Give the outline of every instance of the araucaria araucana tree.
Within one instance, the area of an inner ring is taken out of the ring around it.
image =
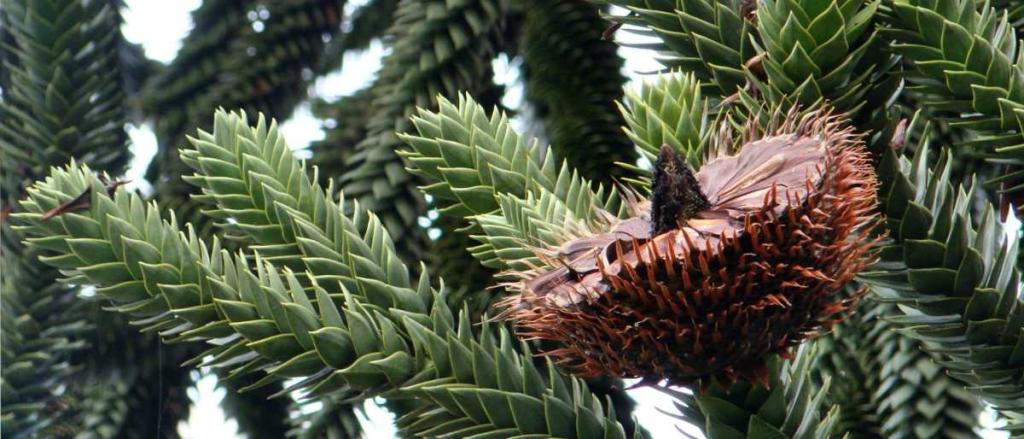
[[[223,406],[248,437],[357,438],[365,435],[357,414],[369,399],[391,410],[403,438],[638,438],[671,435],[635,419],[629,386],[655,387],[675,401],[664,410],[707,438],[969,438],[981,435],[980,413],[986,407],[997,414],[997,429],[1024,438],[1024,306],[1017,216],[1024,211],[1024,4],[1012,0],[372,0],[353,6],[342,0],[204,1],[192,14],[193,28],[169,65],[152,61],[120,34],[122,2],[95,0],[3,0],[0,5],[0,132],[3,245],[0,433],[5,437],[177,437],[195,368],[211,371],[228,391]],[[316,78],[339,69],[343,58],[377,44],[387,46],[380,70],[367,88],[334,100],[308,94]],[[123,177],[130,160],[127,123],[151,124],[161,146],[146,175],[154,189],[149,196],[131,188]],[[309,99],[327,134],[298,153],[287,144],[278,123]],[[626,76],[617,41],[659,61],[662,71]],[[496,58],[520,72],[513,83],[495,83]]]

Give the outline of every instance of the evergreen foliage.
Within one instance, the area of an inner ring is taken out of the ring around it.
[[[109,32],[119,22],[116,10],[105,2],[39,1],[12,1],[4,3],[4,26],[9,28],[15,44],[7,57],[8,82],[4,84],[3,163],[6,176],[4,201],[9,205],[21,195],[20,186],[44,175],[50,165],[65,162],[68,157],[78,157],[93,163],[98,168],[120,174],[130,157],[124,146],[127,136],[123,128],[125,111],[119,73],[118,52],[119,32]]]
[[[396,240],[402,255],[417,258],[428,244],[426,234],[416,225],[417,219],[425,213],[426,204],[396,152],[402,145],[394,133],[408,130],[408,118],[418,106],[430,107],[435,94],[451,95],[460,91],[483,94],[494,87],[493,82],[480,83],[479,78],[493,78],[491,60],[497,53],[497,41],[501,33],[502,17],[506,7],[505,0],[472,0],[458,3],[449,8],[445,1],[435,0],[403,1],[395,13],[392,53],[384,59],[382,69],[373,87],[374,99],[370,109],[372,117],[367,124],[367,134],[346,161],[346,171],[342,176],[341,185],[346,194],[376,213]]]
[[[864,176],[876,172],[878,209],[885,219],[867,240],[878,259],[835,294],[837,309],[864,297],[830,329],[785,340],[790,349],[762,357],[766,368],[727,364],[751,373],[668,388],[670,365],[651,361],[637,386],[658,386],[676,401],[664,409],[710,438],[970,438],[979,436],[978,414],[987,406],[996,411],[1011,437],[1024,436],[1024,305],[1020,230],[1009,229],[1009,211],[1024,207],[1024,6],[1015,0],[378,0],[350,4],[342,0],[201,1],[174,61],[157,64],[120,34],[122,2],[114,0],[0,0],[0,190],[2,237],[0,252],[0,429],[4,438],[177,438],[197,368],[212,372],[228,394],[222,405],[248,437],[355,438],[365,435],[357,415],[366,401],[385,401],[403,438],[644,438],[621,376],[575,377],[573,364],[547,356],[570,347],[528,331],[523,313],[545,314],[522,299],[525,288],[565,312],[585,313],[596,300],[633,329],[674,324],[664,304],[637,304],[618,296],[624,288],[587,279],[623,276],[668,290],[656,263],[662,232],[629,229],[630,220],[648,224],[673,175],[677,190],[708,198],[696,176],[716,160],[777,133],[812,142],[814,123],[848,127],[850,143],[865,142]],[[313,82],[379,41],[386,51],[373,84],[339,98],[309,100],[326,136],[296,153],[276,125],[307,99]],[[160,147],[145,177],[156,188],[151,200],[125,186],[128,123],[151,123]],[[710,284],[764,261],[752,252],[700,281],[705,295],[681,298],[688,311],[738,307],[737,286]],[[624,44],[657,59],[664,69],[629,86],[618,51]],[[716,343],[744,345],[750,321],[709,321]],[[729,240],[700,232],[722,218],[687,216],[674,229],[676,239]],[[781,327],[804,304],[756,302],[767,323]],[[509,88],[495,84],[495,58],[521,72]],[[754,165],[748,180],[778,176],[776,157]],[[757,241],[752,218],[731,238]],[[762,252],[800,252],[770,244],[814,239],[752,244]],[[706,271],[731,257],[689,261]],[[670,345],[673,340],[639,340],[633,347]],[[804,233],[778,221],[775,235]],[[804,263],[761,272],[773,278]],[[560,288],[598,286],[566,296]],[[695,365],[710,350],[693,346]],[[662,241],[671,253],[691,245]]]
[[[840,407],[824,405],[825,397],[829,387],[827,378],[823,386],[815,388],[806,382],[816,354],[813,348],[801,347],[790,364],[781,364],[778,360],[769,366],[769,387],[765,388],[748,382],[740,382],[726,389],[716,385],[695,395],[678,392],[672,392],[676,398],[675,406],[681,414],[680,418],[700,427],[708,437],[765,438],[824,438],[834,435]]]
[[[910,338],[897,331],[885,317],[897,314],[893,304],[863,303],[847,324],[841,325],[830,335],[819,340],[819,364],[814,372],[818,380],[833,377],[829,399],[841,407],[838,432],[844,432],[855,438],[889,437],[908,438],[928,438],[943,437],[956,438],[975,437],[973,432],[981,407],[980,401],[961,385],[949,378],[941,367]]]
[[[625,108],[620,108],[625,117],[628,128],[626,132],[645,158],[650,161],[655,161],[661,145],[669,145],[686,160],[689,165],[698,169],[704,158],[705,152],[704,147],[711,133],[708,127],[708,102],[702,99],[699,81],[692,75],[669,74],[659,76],[653,81],[644,82],[636,92],[626,92]]]
[[[616,55],[617,45],[603,38],[603,33],[609,24],[599,18],[599,10],[590,4],[572,0],[528,1],[523,6],[526,11],[519,44],[528,99],[538,116],[544,123],[545,132],[558,153],[590,180],[610,183],[613,177],[626,175],[625,168],[614,166],[616,162],[633,163],[637,154],[620,129],[622,118],[613,103],[622,100],[625,79],[621,72],[623,61]],[[569,151],[571,149],[586,150],[586,153]]]
[[[1020,184],[1024,173],[1020,166],[1024,161],[1024,59],[1019,48],[1020,35],[1009,21],[1011,14],[1020,15],[1020,5],[1012,11],[994,8],[987,3],[976,9],[976,2],[964,0],[925,0],[893,3],[893,15],[897,25],[890,31],[894,49],[910,60],[914,69],[906,76],[927,107],[956,118],[950,122],[951,126],[977,132],[977,138],[965,145],[983,151],[993,162],[1014,164],[994,182],[1010,182],[1005,191],[1018,192],[1024,189]]]
[[[236,335],[233,342],[206,351],[218,363],[235,364],[233,375],[264,369],[270,379],[307,376],[298,386],[318,394],[330,391],[374,394],[395,385],[392,397],[415,397],[429,405],[398,423],[413,432],[492,433],[499,435],[546,432],[553,435],[625,437],[620,425],[607,419],[607,409],[577,380],[563,377],[552,365],[536,368],[526,345],[515,343],[504,329],[484,327],[474,336],[466,313],[457,318],[443,301],[443,291],[431,290],[426,273],[415,283],[408,276],[380,222],[357,207],[353,218],[341,214],[343,208],[300,172],[275,181],[273,174],[263,181],[262,199],[270,199],[273,182],[296,178],[294,202],[275,203],[277,209],[292,225],[258,229],[241,225],[239,229],[267,231],[266,237],[288,229],[303,252],[335,252],[323,243],[334,241],[344,252],[337,261],[312,255],[284,255],[285,246],[274,256],[256,258],[257,273],[249,271],[244,256],[226,253],[215,239],[208,247],[193,233],[178,232],[175,220],[161,221],[156,207],[119,188],[107,196],[107,186],[85,166],[71,165],[32,189],[25,213],[18,214],[31,243],[56,252],[46,261],[72,269],[69,280],[97,284],[97,292],[117,302],[121,311],[139,314],[150,328],[162,328],[166,339],[199,340]],[[220,114],[213,134],[201,136],[196,149],[211,155],[188,157],[215,167],[226,157],[213,147],[217,140],[229,140],[228,146],[255,146],[258,156],[285,163],[272,169],[299,170],[272,125],[245,126],[244,116]],[[74,197],[69,194],[88,190],[95,208],[42,221],[42,213]],[[270,262],[305,264],[316,302],[310,301],[299,275],[289,270],[279,273]],[[319,229],[324,240],[307,239]],[[495,367],[466,367],[481,362]],[[306,212],[323,212],[307,218]],[[62,230],[59,242],[53,233]]]
[[[644,35],[656,37],[661,41],[642,45],[657,51],[659,61],[669,67],[693,73],[705,87],[711,88],[714,92],[728,95],[743,87],[745,82],[744,64],[756,55],[756,51],[750,40],[753,29],[749,14],[754,11],[747,0],[612,0],[605,3],[623,7],[630,11],[629,15],[612,17],[617,23],[643,26],[635,31]]]
[[[147,116],[155,120],[155,130],[162,147],[145,174],[161,195],[160,202],[204,230],[208,225],[188,198],[190,187],[180,179],[186,169],[177,159],[176,149],[184,145],[186,133],[194,129],[195,122],[207,119],[211,111],[219,106],[237,107],[253,112],[263,112],[276,117],[287,117],[306,96],[306,89],[314,77],[326,46],[324,36],[330,37],[338,31],[343,0],[279,0],[264,2],[226,0],[205,2],[191,15],[194,26],[174,60],[146,84],[143,108]]]
[[[756,20],[757,32],[764,47],[764,54],[759,65],[747,63],[748,70],[761,69],[753,76],[766,79],[761,87],[768,102],[778,102],[788,98],[804,106],[825,98],[836,108],[852,113],[865,102],[864,95],[870,88],[870,80],[875,66],[869,64],[872,57],[864,58],[868,51],[880,49],[872,27],[880,1],[811,1],[769,0],[757,5]]]
[[[130,435],[156,436],[158,412],[150,410],[162,401],[182,405],[178,410],[166,410],[164,431],[176,438],[175,423],[188,412],[184,390],[170,381],[165,391],[155,378],[165,373],[156,361],[148,361],[158,347],[153,338],[137,337],[125,344],[126,322],[101,320],[99,306],[77,297],[76,290],[58,284],[59,272],[38,262],[38,253],[22,247],[6,219],[3,224],[3,310],[5,322],[3,352],[3,431],[10,436],[52,435],[88,429],[103,437]],[[114,2],[40,1],[4,1],[2,27],[10,32],[10,40],[4,51],[2,119],[0,133],[4,179],[2,184],[4,216],[17,209],[14,205],[24,194],[24,186],[71,157],[87,160],[104,170],[120,174],[129,160],[124,129],[127,107],[124,95],[139,78],[138,64],[129,62],[134,48],[126,44],[117,28],[121,21]],[[121,361],[98,364],[96,359],[115,351]],[[98,413],[93,408],[108,407],[120,398],[115,410]],[[176,368],[166,378],[188,375]],[[112,379],[117,379],[119,385],[110,390]]]
[[[877,270],[864,275],[866,280],[875,284],[874,289],[883,299],[906,306],[910,309],[905,316],[890,318],[893,323],[904,328],[907,335],[922,342],[922,347],[936,354],[937,360],[952,377],[964,381],[971,390],[1015,419],[1020,417],[1022,363],[1019,355],[1024,349],[1020,321],[1024,316],[1024,301],[1020,294],[1020,274],[1015,267],[1019,241],[1005,232],[991,205],[985,207],[975,227],[969,205],[971,193],[962,186],[953,186],[948,180],[950,161],[948,155],[942,154],[934,171],[925,165],[929,149],[927,142],[920,147],[913,162],[905,158],[898,159],[891,151],[879,167],[891,177],[882,192],[886,197],[883,203],[890,224],[891,244],[882,248],[882,259]],[[1019,421],[1011,420],[1011,431],[1020,431]]]

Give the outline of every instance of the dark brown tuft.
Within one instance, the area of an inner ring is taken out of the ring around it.
[[[702,192],[693,171],[669,145],[662,145],[654,170],[652,182],[651,211],[652,234],[656,235],[682,226],[688,220],[696,216],[699,212],[709,209],[711,205],[707,198]]]

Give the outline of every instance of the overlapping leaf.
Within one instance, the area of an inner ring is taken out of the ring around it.
[[[737,382],[727,389],[715,384],[696,393],[669,391],[675,398],[675,405],[681,420],[700,427],[708,439],[770,438],[774,439],[795,438],[827,438],[836,433],[836,425],[839,415],[839,406],[834,405],[829,408],[825,403],[828,386],[827,379],[823,386],[816,388],[811,384],[809,371],[815,361],[816,353],[812,345],[804,345],[798,349],[792,362],[786,363],[776,357],[770,363],[767,377],[768,387],[743,381]]]
[[[628,126],[627,133],[645,157],[653,163],[661,146],[667,144],[683,157],[696,170],[703,161],[704,148],[710,134],[708,127],[709,102],[701,97],[700,84],[693,74],[672,73],[659,76],[655,80],[642,83],[638,92],[627,92],[625,106],[620,106]]]
[[[4,403],[0,411],[5,436],[46,435],[40,429],[82,423],[68,407],[81,395],[67,390],[72,372],[80,371],[83,365],[69,356],[91,336],[87,319],[95,313],[82,307],[75,290],[56,283],[59,272],[38,262],[38,253],[22,247],[6,216],[17,209],[16,201],[24,196],[24,187],[46,172],[48,167],[75,157],[91,161],[100,169],[121,173],[129,159],[124,128],[126,118],[122,63],[118,53],[126,47],[118,28],[121,16],[111,3],[49,0],[4,1],[0,17],[4,43],[0,47],[2,97],[0,101],[0,196],[3,212],[0,216],[4,283],[1,289],[4,311],[3,352],[5,366],[0,374]],[[104,390],[90,389],[90,395]]]
[[[414,113],[417,106],[429,107],[437,93],[452,97],[461,90],[481,94],[494,89],[491,61],[496,53],[506,7],[506,0],[476,0],[454,3],[441,0],[414,0],[400,3],[394,23],[395,37],[390,47],[392,51],[382,62],[382,69],[374,85],[374,101],[369,110],[373,115],[368,125],[367,136],[346,161],[346,172],[340,180],[346,194],[378,214],[399,245],[399,251],[404,257],[417,258],[427,245],[426,233],[416,224],[425,212],[426,204],[412,175],[408,174],[397,150],[402,146],[395,133],[410,130],[408,117]]]
[[[626,79],[622,74],[623,59],[617,55],[618,46],[601,35],[609,23],[600,18],[598,6],[575,0],[533,0],[524,2],[525,17],[520,33],[519,52],[523,60],[522,71],[527,99],[536,117],[543,122],[544,131],[556,152],[587,179],[610,184],[613,178],[628,175],[627,169],[616,166],[616,162],[631,164],[636,161],[636,154],[628,139],[619,128],[623,122],[614,102],[621,100]]]
[[[258,256],[255,273],[249,270],[247,259],[220,251],[216,240],[209,248],[191,234],[178,233],[175,221],[160,221],[153,205],[145,206],[138,197],[118,189],[109,197],[106,186],[85,167],[73,166],[66,170],[55,170],[51,177],[33,189],[24,214],[18,214],[31,243],[56,253],[46,261],[63,267],[73,282],[98,285],[97,292],[117,302],[120,310],[140,314],[141,322],[173,339],[217,341],[207,354],[214,356],[210,364],[232,368],[234,375],[262,369],[271,375],[265,381],[303,376],[297,387],[316,393],[379,393],[431,402],[433,408],[405,427],[413,433],[485,433],[498,436],[532,433],[561,437],[625,437],[621,428],[579,382],[565,378],[552,367],[537,370],[526,346],[515,344],[503,329],[485,328],[473,336],[468,319],[455,320],[437,292],[431,292],[427,276],[414,284],[408,280],[405,265],[381,266],[377,261],[398,261],[380,222],[346,217],[323,220],[336,242],[324,235],[310,241],[309,246],[339,243],[342,257],[332,261],[303,256],[309,270],[308,281],[286,269],[283,273]],[[41,214],[69,200],[90,187],[90,207],[42,221]],[[275,138],[273,128],[262,125],[235,136],[244,144],[254,138]],[[314,234],[315,228],[294,213],[291,229]],[[460,397],[464,391],[479,396],[476,408]],[[343,209],[333,201],[325,201],[325,212],[338,213]],[[209,157],[191,156],[195,160],[223,158],[214,150]],[[273,152],[276,142],[258,142]],[[379,260],[372,257],[374,251],[389,255]]]
[[[759,87],[767,93],[766,100],[777,103],[787,99],[804,106],[826,98],[833,107],[852,113],[856,112],[863,103],[878,69],[872,61],[879,46],[873,30],[875,17],[880,1],[839,0],[833,1],[805,0],[768,0],[757,4],[757,32],[764,49],[764,55],[760,66],[750,66],[751,69],[763,69],[763,79],[757,71],[752,76],[763,83]]]
[[[757,54],[750,40],[754,30],[749,16],[753,11],[752,2],[741,0],[603,0],[602,2],[626,8],[631,15],[610,17],[615,21],[630,25],[631,30],[643,36],[654,36],[661,40],[653,44],[641,44],[637,46],[657,50],[659,61],[667,66],[695,74],[699,80],[717,94],[729,95],[743,87],[746,81],[743,66]]]
[[[914,71],[908,77],[914,86],[914,91],[923,96],[922,104],[951,117],[949,126],[973,130],[979,134],[977,139],[962,146],[978,148],[996,163],[1011,163],[1018,166],[1001,177],[994,179],[993,183],[1009,182],[1002,190],[1015,193],[1023,191],[1024,165],[1024,55],[1020,48],[1020,35],[1008,20],[1012,14],[1019,21],[1020,9],[1006,10],[991,7],[987,2],[978,9],[974,0],[910,0],[893,3],[893,27],[884,34],[893,40],[893,48],[913,63]]]
[[[188,197],[191,187],[180,179],[187,169],[177,159],[177,149],[185,144],[185,134],[219,106],[241,108],[254,113],[261,111],[276,117],[287,117],[304,98],[326,48],[325,37],[336,35],[340,30],[343,0],[274,0],[266,1],[205,1],[192,15],[194,27],[184,41],[183,48],[167,68],[147,83],[143,108],[146,115],[155,121],[155,129],[161,148],[147,171],[146,178],[154,184],[162,205],[175,210],[182,219],[192,223],[204,234],[209,226]]]
[[[591,189],[591,184],[581,177],[564,162],[559,166],[549,149],[540,147],[539,142],[525,143],[511,127],[506,116],[495,110],[489,117],[482,107],[467,96],[462,96],[457,105],[440,97],[438,113],[421,110],[413,120],[419,134],[406,134],[401,137],[414,148],[405,155],[413,172],[437,181],[422,188],[440,202],[445,214],[472,217],[485,232],[480,238],[484,245],[471,249],[475,256],[489,266],[497,268],[506,267],[510,256],[502,256],[503,251],[525,256],[531,251],[523,246],[534,240],[517,231],[530,226],[527,222],[512,225],[508,220],[518,214],[504,209],[520,210],[517,206],[539,202],[546,205],[540,218],[549,223],[561,221],[569,214],[580,227],[600,226],[609,212],[618,216],[626,213],[616,190]]]
[[[913,161],[888,153],[880,167],[882,178],[883,211],[887,214],[891,240],[882,250],[882,260],[874,270],[863,275],[880,298],[903,305],[906,315],[889,319],[908,335],[920,341],[923,347],[934,354],[953,377],[968,384],[968,388],[1008,414],[1020,415],[1024,398],[1024,303],[1021,298],[1020,273],[1015,269],[1019,240],[1007,234],[991,206],[987,205],[979,219],[973,219],[973,188],[954,187],[948,180],[951,163],[945,150],[934,171],[927,167],[928,145],[920,146]],[[1010,428],[1021,432],[1019,423]]]
[[[901,314],[895,305],[864,299],[853,314],[834,328],[833,332],[816,341],[819,351],[818,365],[810,372],[820,382],[827,377],[832,380],[827,399],[841,407],[836,437],[848,434],[850,438],[898,437],[905,438],[973,438],[981,407],[980,401],[960,383],[949,377],[930,355],[919,348],[916,341],[900,332],[886,318]]]

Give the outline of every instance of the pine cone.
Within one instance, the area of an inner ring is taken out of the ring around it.
[[[841,287],[872,261],[873,230],[879,222],[876,206],[876,176],[860,137],[842,125],[840,118],[821,111],[798,117],[792,114],[758,139],[747,139],[736,155],[710,158],[696,174],[668,147],[663,148],[655,171],[652,200],[633,199],[636,217],[612,222],[606,232],[569,240],[558,249],[557,268],[542,272],[519,273],[524,280],[513,286],[517,293],[502,302],[502,317],[514,320],[521,337],[551,341],[556,347],[545,353],[585,376],[610,375],[636,377],[678,385],[714,378],[727,385],[740,377],[767,385],[765,362],[771,354],[783,354],[838,320],[861,296],[844,294]]]

